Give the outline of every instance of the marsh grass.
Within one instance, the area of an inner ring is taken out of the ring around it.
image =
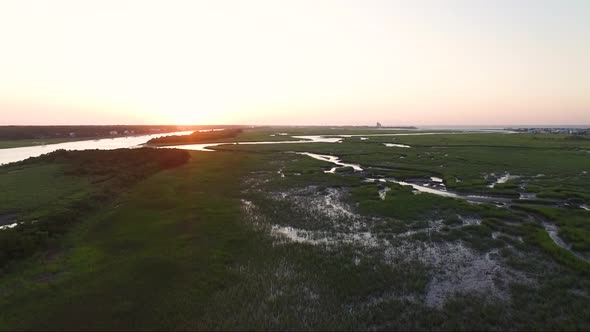
[[[193,152],[189,164],[155,173],[129,187],[106,207],[73,226],[60,241],[60,255],[41,255],[25,260],[0,279],[0,329],[169,330],[234,330],[241,329],[354,330],[447,330],[560,329],[583,330],[590,328],[588,298],[590,286],[586,273],[554,247],[541,225],[527,217],[530,211],[521,211],[424,194],[415,195],[410,189],[392,184],[385,200],[378,198],[379,184],[363,183],[364,176],[441,176],[449,188],[488,191],[485,174],[509,172],[522,176],[533,191],[564,189],[585,194],[587,179],[573,180],[589,162],[579,158],[573,148],[585,142],[514,135],[472,134],[422,137],[347,139],[341,144],[301,144],[265,146],[220,146],[217,153]],[[376,247],[354,242],[320,245],[293,242],[270,236],[271,225],[297,226],[311,231],[344,232],[340,227],[347,219],[317,217],[301,208],[306,199],[324,198],[337,191],[337,202],[361,220],[366,230],[382,241]],[[461,257],[470,257],[507,273],[493,282],[509,290],[507,299],[473,291],[447,294],[442,306],[427,306],[425,298],[436,280],[474,269]],[[371,165],[366,172],[323,173],[332,166],[288,151],[305,151],[338,155],[345,161]],[[545,216],[567,223],[570,217],[580,217],[570,225],[574,231],[586,228],[581,212],[558,212],[548,209]],[[380,143],[391,142],[411,145],[403,157]],[[436,264],[397,249],[405,246],[442,263]],[[244,212],[244,201],[253,205],[253,215]],[[250,135],[264,135],[283,130],[270,129]],[[449,259],[441,248],[456,248]],[[46,169],[48,180],[60,170]],[[499,189],[515,191],[515,182]],[[552,158],[565,158],[562,164]]]

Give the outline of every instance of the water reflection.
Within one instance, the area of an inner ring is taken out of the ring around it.
[[[77,141],[46,145],[3,149],[0,149],[0,165],[24,160],[31,157],[37,157],[44,154],[53,152],[61,149],[68,150],[83,150],[94,149],[109,150],[123,148],[132,148],[139,147],[150,139],[170,135],[187,135],[194,131],[183,131],[181,132],[166,133],[160,134],[134,136]]]
[[[411,146],[403,144],[388,143],[384,143],[385,146],[390,147],[408,148],[411,148]]]
[[[342,138],[338,137],[328,137],[316,135],[309,135],[305,136],[291,136],[299,140],[279,141],[256,141],[234,142],[209,143],[193,144],[166,146],[162,148],[175,148],[188,150],[203,151],[216,151],[210,148],[223,145],[250,145],[273,144],[293,144],[316,143],[337,143],[342,141]]]

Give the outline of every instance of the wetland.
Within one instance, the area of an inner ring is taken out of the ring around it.
[[[349,129],[313,127],[247,128],[228,136],[216,132],[213,141],[178,145],[175,137],[167,147],[84,151],[59,151],[0,167],[0,243],[2,247],[0,278],[0,329],[177,330],[241,329],[434,330],[587,330],[590,326],[590,164],[588,140],[572,140],[565,135],[489,132]]]

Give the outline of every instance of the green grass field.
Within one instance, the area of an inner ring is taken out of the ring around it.
[[[223,166],[236,170],[230,175],[238,176],[244,165],[239,157],[215,159],[203,154],[202,158],[195,157],[190,166],[162,173],[138,185],[133,192],[124,194],[104,213],[100,213],[75,229],[70,233],[58,257],[49,261],[45,256],[30,264],[32,270],[25,270],[30,279],[4,279],[1,288],[12,293],[19,289],[17,296],[3,299],[1,307],[12,312],[3,314],[0,325],[11,328],[34,329],[73,329],[81,327],[86,329],[131,328],[159,329],[190,328],[189,324],[197,313],[207,306],[208,296],[217,288],[228,282],[225,267],[240,250],[240,243],[248,239],[248,231],[237,223],[239,212],[238,197],[230,197],[233,191],[237,196],[239,183],[223,181],[227,175],[211,171]],[[55,289],[65,290],[56,298]],[[15,307],[14,302],[25,305]]]
[[[15,167],[0,169],[0,211],[23,211],[27,214],[37,214],[44,209],[61,205],[65,206],[87,194],[90,189],[90,181],[87,179],[68,176],[64,174],[64,165],[56,164],[44,164],[40,165]]]
[[[555,244],[538,220],[556,223],[561,238],[579,255],[587,254],[589,212],[559,205],[572,199],[588,204],[587,178],[581,173],[590,166],[586,142],[524,135],[470,134],[460,135],[348,138],[341,144],[230,145],[217,147],[218,152],[192,152],[189,163],[165,170],[151,171],[136,181],[119,185],[109,200],[75,224],[47,248],[5,267],[0,282],[0,330],[133,330],[290,329],[387,330],[396,329],[467,330],[472,329],[587,330],[590,326],[588,263]],[[62,164],[46,161],[0,168],[0,213],[53,211],[53,207],[91,197],[96,191],[96,174],[105,170],[99,163],[90,174],[80,174],[88,163]],[[443,178],[449,189],[480,193],[519,193],[524,189],[550,198],[550,205],[519,204],[513,209],[412,192],[409,188],[396,185],[363,182],[365,176],[411,179],[437,175]],[[366,167],[366,173],[347,171],[325,174],[333,165],[290,152],[304,151],[336,155]],[[489,189],[486,174],[507,172],[521,177]],[[283,227],[295,227],[299,241],[275,233]],[[410,149],[384,147],[384,141],[412,145]],[[124,168],[123,177],[136,166],[108,167],[108,173]],[[284,128],[242,134],[261,137]],[[386,185],[390,189],[383,200],[378,194]]]

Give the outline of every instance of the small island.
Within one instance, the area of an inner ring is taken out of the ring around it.
[[[171,135],[152,139],[147,142],[148,145],[178,145],[193,144],[214,142],[235,137],[243,132],[243,130],[238,128],[226,129],[203,131],[196,131],[188,135]]]

